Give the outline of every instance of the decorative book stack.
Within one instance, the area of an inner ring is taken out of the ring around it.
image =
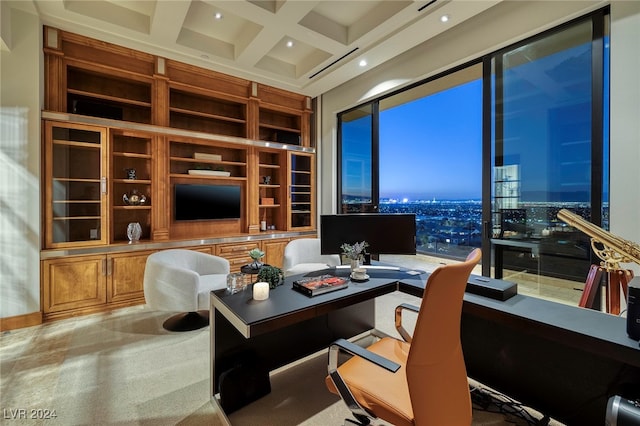
[[[193,155],[193,158],[199,160],[217,161],[221,161],[222,160],[222,156],[218,154],[214,154],[204,153],[195,152]]]
[[[332,275],[326,274],[318,276],[302,278],[293,282],[293,289],[311,297],[348,287],[348,280],[344,278],[334,276]]]

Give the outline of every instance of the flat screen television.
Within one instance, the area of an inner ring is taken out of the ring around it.
[[[362,213],[356,214],[322,215],[320,224],[321,254],[341,254],[340,246],[344,243],[353,243],[363,241],[368,242],[367,252],[374,255],[385,254],[416,254],[416,223],[415,214],[389,214]]]
[[[176,184],[174,191],[174,217],[176,221],[210,220],[225,219],[239,219],[241,216],[241,187],[236,185],[216,185],[194,184]]]

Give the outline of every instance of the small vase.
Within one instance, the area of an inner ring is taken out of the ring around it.
[[[355,271],[353,270],[360,267],[361,265],[361,261],[358,257],[358,259],[350,259],[350,266],[351,272]]]
[[[140,223],[136,222],[132,223],[129,223],[127,227],[127,235],[130,244],[138,242],[141,236],[142,232]]]

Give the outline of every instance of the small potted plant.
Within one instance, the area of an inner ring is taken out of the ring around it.
[[[278,267],[269,265],[265,265],[259,270],[257,278],[259,282],[265,282],[269,283],[269,288],[273,289],[282,284],[284,280],[284,276],[283,271]]]
[[[265,254],[265,252],[264,252],[258,248],[254,248],[248,252],[249,256],[251,257],[253,261],[250,265],[252,269],[260,269],[263,265],[263,264],[260,260]]]
[[[342,254],[350,260],[352,270],[359,267],[364,258],[365,250],[369,245],[365,240],[361,242],[357,242],[353,244],[345,243],[341,245]]]

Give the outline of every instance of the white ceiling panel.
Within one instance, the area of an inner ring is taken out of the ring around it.
[[[358,66],[359,59],[367,57],[371,66],[380,64],[502,1],[498,0],[419,0],[347,0],[343,1],[299,0],[31,0],[43,23],[61,29],[247,79],[316,97],[371,68]],[[440,23],[438,18],[445,13],[451,15],[448,23]],[[221,13],[221,19],[215,19],[215,13]]]

